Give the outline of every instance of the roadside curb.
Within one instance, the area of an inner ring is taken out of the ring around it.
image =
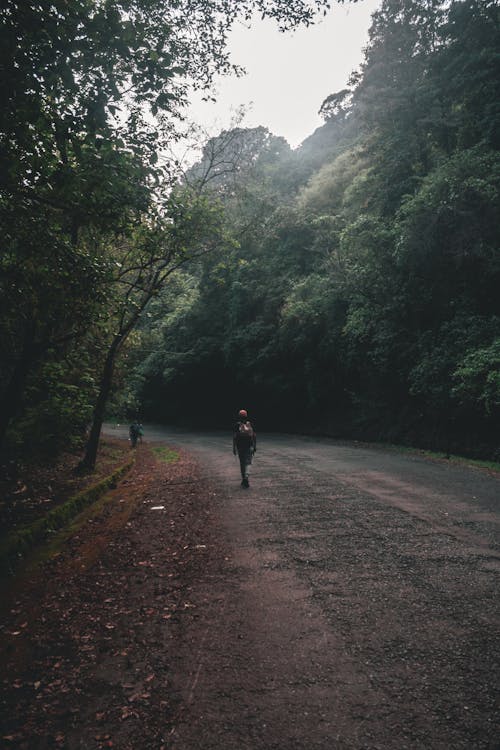
[[[11,533],[6,538],[0,545],[0,578],[14,573],[15,566],[35,547],[44,543],[51,534],[64,528],[81,512],[87,507],[93,504],[107,492],[116,487],[119,481],[133,466],[135,458],[132,458],[98,483],[80,491],[38,520]]]

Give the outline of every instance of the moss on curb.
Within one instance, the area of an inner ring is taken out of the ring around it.
[[[13,572],[15,565],[31,551],[36,546],[43,543],[50,535],[66,526],[80,513],[99,499],[103,494],[116,487],[118,482],[133,465],[133,459],[116,469],[113,473],[96,484],[79,492],[38,520],[9,534],[0,544],[0,575],[3,576]]]

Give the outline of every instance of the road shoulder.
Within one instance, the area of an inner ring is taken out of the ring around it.
[[[41,571],[24,580],[10,601],[1,625],[1,702],[3,721],[0,734],[6,747],[34,750],[49,748],[118,747],[122,750],[165,746],[179,707],[172,696],[170,648],[174,648],[183,615],[189,608],[190,580],[211,555],[220,556],[207,542],[213,497],[193,459],[181,450],[178,461],[170,464],[156,458],[148,445],[139,446],[135,467],[111,495],[100,516],[89,518],[57,557],[44,563]]]

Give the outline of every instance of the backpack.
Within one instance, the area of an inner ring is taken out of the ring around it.
[[[249,443],[253,441],[254,436],[254,432],[252,426],[250,422],[246,421],[247,422],[239,422],[237,432],[237,441],[245,442]]]

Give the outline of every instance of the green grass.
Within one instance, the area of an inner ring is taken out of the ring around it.
[[[168,463],[173,463],[179,460],[179,456],[178,452],[172,450],[166,446],[161,445],[152,447],[153,451],[158,460]]]
[[[105,493],[114,488],[119,480],[132,466],[133,460],[123,465],[109,476],[89,488],[83,490],[71,497],[67,501],[34,522],[9,534],[0,544],[0,570],[2,574],[12,573],[16,564],[24,558],[37,546],[47,541],[56,532],[68,526],[74,518],[86,508],[101,498]]]
[[[435,452],[428,450],[393,444],[381,444],[379,445],[400,453],[417,454],[430,459],[437,460],[445,460],[460,465],[467,465],[490,470],[500,472],[500,463],[488,460],[469,458],[452,454],[448,455],[443,452]]]
[[[470,465],[495,471],[500,471],[500,463],[497,462],[479,459],[466,458],[461,456],[451,455],[447,457],[442,454],[434,454],[426,452],[429,456],[434,457],[438,457],[446,459],[454,463]]]

